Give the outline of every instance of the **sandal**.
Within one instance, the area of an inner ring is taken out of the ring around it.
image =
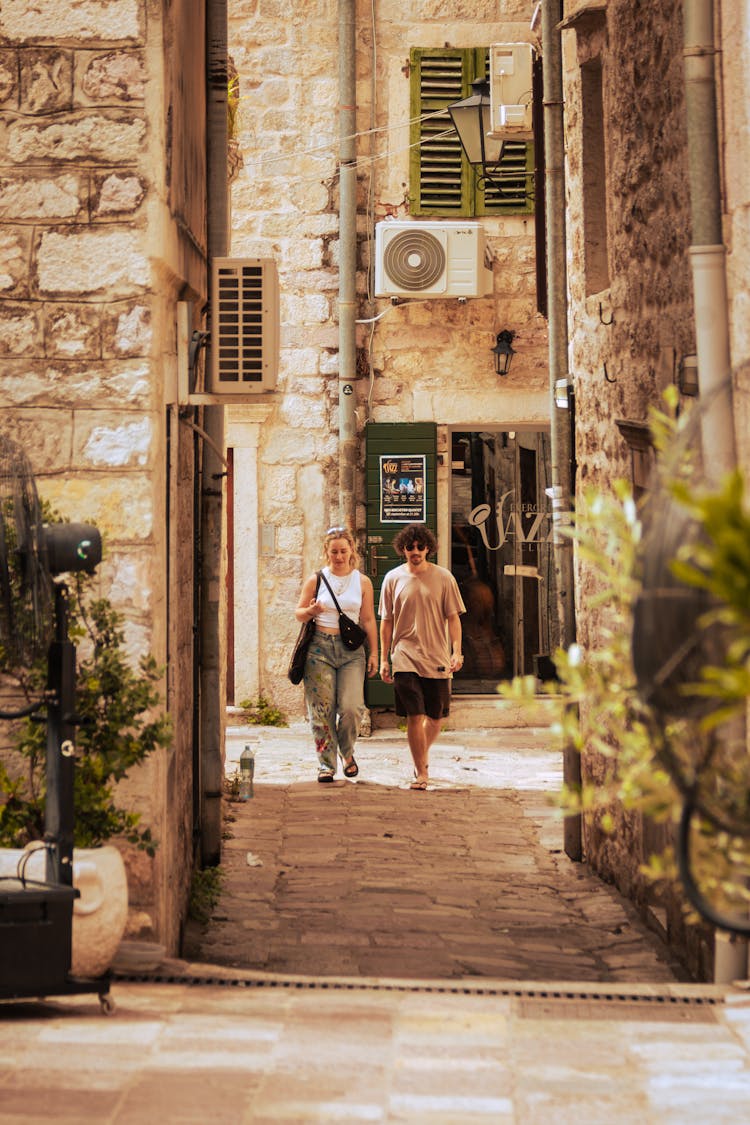
[[[422,791],[426,791],[428,787],[428,781],[415,778],[410,785],[410,789]]]
[[[348,763],[344,765],[343,770],[344,776],[348,778],[355,778],[359,772],[358,766],[353,756]]]
[[[332,783],[334,780],[334,772],[331,770],[323,770],[318,773],[317,779],[319,783]]]

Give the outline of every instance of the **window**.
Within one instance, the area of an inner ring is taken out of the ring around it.
[[[471,84],[474,79],[487,73],[488,48],[413,48],[410,54],[411,72],[411,137],[410,180],[411,213],[416,215],[457,216],[472,216],[529,213],[533,211],[533,145],[518,141],[506,142],[500,169],[508,175],[501,189],[488,184],[484,189],[478,185],[476,172],[467,162],[447,110],[448,105],[472,94]]]

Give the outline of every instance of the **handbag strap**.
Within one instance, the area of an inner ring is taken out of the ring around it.
[[[342,612],[332,588],[325,576],[322,570],[319,573],[319,577],[322,578],[330,593],[337,611],[340,615]]]

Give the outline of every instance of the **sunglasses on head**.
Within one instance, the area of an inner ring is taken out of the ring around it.
[[[343,526],[337,526],[335,527],[331,527],[326,531],[326,535],[336,535],[344,533],[347,531],[347,528]]]

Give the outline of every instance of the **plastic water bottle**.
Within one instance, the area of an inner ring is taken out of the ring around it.
[[[240,767],[239,798],[242,802],[254,798],[254,779],[255,747],[247,742],[240,756]]]

